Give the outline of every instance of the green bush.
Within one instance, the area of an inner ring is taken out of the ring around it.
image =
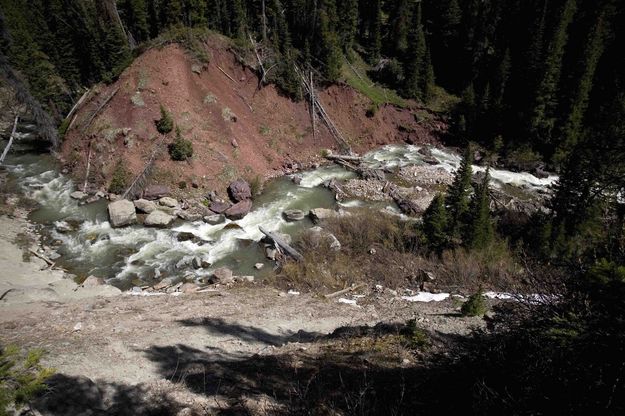
[[[403,334],[409,348],[413,349],[424,348],[430,346],[430,340],[428,334],[422,329],[418,327],[415,319],[411,319],[406,322]]]
[[[162,105],[160,106],[161,118],[155,123],[158,132],[162,134],[166,134],[170,133],[173,129],[174,124],[170,114]]]
[[[119,161],[114,169],[110,184],[109,185],[109,193],[119,194],[123,193],[127,189],[130,178],[130,172],[126,169],[124,161]]]
[[[483,292],[481,288],[475,294],[471,295],[467,301],[463,304],[461,308],[461,312],[463,316],[468,316],[472,317],[481,316],[485,315],[487,311],[487,307],[483,296]]]
[[[9,410],[13,406],[18,409],[23,405],[27,403],[37,394],[44,390],[46,386],[44,383],[50,376],[54,374],[54,369],[44,367],[39,363],[43,354],[43,350],[31,350],[25,356],[21,355],[17,347],[0,348],[0,416],[10,415]]]
[[[179,126],[176,129],[176,138],[174,142],[169,145],[169,153],[172,160],[179,161],[183,161],[188,159],[193,156],[193,147],[192,142],[181,137],[181,132]]]

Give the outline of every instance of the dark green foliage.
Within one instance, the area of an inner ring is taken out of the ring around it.
[[[484,298],[482,289],[479,289],[477,292],[470,296],[466,302],[462,305],[461,310],[462,315],[470,317],[476,317],[485,315],[488,309]]]
[[[448,223],[450,234],[453,238],[460,238],[465,231],[467,221],[469,214],[472,171],[473,153],[472,146],[467,146],[460,165],[454,176],[454,180],[448,191],[446,202],[448,209]]]
[[[170,113],[161,105],[160,108],[161,118],[155,122],[156,127],[158,132],[162,134],[168,134],[173,130],[174,124],[173,120]]]
[[[169,153],[172,160],[179,161],[183,161],[189,159],[193,156],[193,146],[191,141],[182,138],[180,127],[176,127],[176,137],[175,141],[168,146]]]
[[[424,87],[427,82],[425,78],[433,75],[427,73],[427,48],[422,18],[421,2],[418,2],[413,13],[410,32],[409,31],[408,41],[411,46],[409,50],[404,72],[405,76],[405,84],[402,93],[406,96],[412,98],[423,98],[425,94]]]
[[[0,416],[7,416],[14,413],[9,413],[9,406],[14,405],[18,409],[29,402],[38,394],[44,391],[46,387],[45,382],[54,373],[54,369],[44,367],[39,363],[43,354],[43,350],[31,350],[24,357],[20,352],[18,347],[9,347],[0,347]]]
[[[490,176],[488,168],[482,182],[477,186],[471,202],[471,219],[468,234],[468,242],[471,248],[476,249],[483,249],[489,246],[493,240],[494,236],[494,229],[490,212],[490,199],[489,190]]]
[[[120,194],[124,193],[130,184],[131,174],[127,169],[124,161],[119,161],[116,165],[114,169],[108,189],[110,193],[116,194]]]
[[[444,198],[442,194],[437,194],[425,212],[423,218],[423,230],[428,242],[430,248],[440,253],[445,249],[449,242],[448,231],[448,221]]]

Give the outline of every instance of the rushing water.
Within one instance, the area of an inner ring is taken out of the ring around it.
[[[139,225],[118,229],[112,228],[108,222],[105,201],[81,206],[69,197],[75,186],[68,177],[60,173],[51,155],[33,151],[21,143],[8,160],[8,168],[17,184],[25,195],[38,203],[40,207],[32,213],[32,220],[47,226],[52,240],[61,241],[58,250],[63,257],[63,265],[77,275],[84,276],[91,274],[105,278],[114,285],[125,288],[135,285],[152,284],[168,275],[192,272],[198,277],[208,274],[211,269],[192,270],[192,260],[197,257],[210,262],[213,267],[228,266],[241,275],[270,273],[270,262],[261,273],[253,268],[255,263],[266,262],[261,246],[255,243],[262,237],[259,226],[293,235],[312,225],[309,220],[293,223],[286,222],[281,215],[285,209],[300,209],[306,211],[316,207],[333,208],[337,205],[332,193],[318,185],[331,178],[347,179],[355,175],[337,166],[327,166],[301,173],[302,180],[299,186],[286,177],[269,182],[262,196],[254,200],[254,210],[241,220],[234,222],[227,220],[224,224],[210,225],[203,222],[177,222],[172,229],[145,228]],[[394,168],[412,165],[425,165],[415,146],[393,145],[383,147],[364,156],[364,164],[372,168]],[[496,185],[510,184],[537,190],[553,183],[557,177],[539,179],[528,173],[517,173],[493,169],[491,173]],[[460,163],[460,157],[444,150],[432,149],[432,153],[441,163],[433,167],[454,171]],[[59,233],[53,225],[63,221],[80,223],[77,232]],[[194,241],[177,241],[178,232],[188,232],[197,237]],[[339,204],[345,209],[365,205],[363,201],[352,200]],[[372,206],[378,209],[385,207],[377,204]],[[484,170],[476,165],[474,170]]]

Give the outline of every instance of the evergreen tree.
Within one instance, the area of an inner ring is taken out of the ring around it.
[[[397,0],[392,6],[389,21],[390,28],[389,35],[391,47],[390,50],[397,56],[402,56],[407,50],[409,46],[408,33],[409,35],[409,28],[411,24],[410,19],[410,4],[409,0]]]
[[[403,91],[404,95],[411,98],[421,98],[423,95],[423,89],[424,81],[421,79],[425,77],[424,69],[426,62],[427,47],[423,28],[421,3],[418,2],[413,13],[412,25],[409,37],[410,49],[404,72],[405,74],[405,85]]]
[[[494,230],[490,213],[490,198],[489,194],[490,174],[489,169],[487,169],[481,184],[477,185],[471,203],[471,221],[467,241],[472,249],[482,249],[488,247],[494,237]]]
[[[455,174],[453,182],[449,189],[446,200],[446,204],[448,208],[448,216],[449,234],[454,238],[460,238],[464,233],[465,226],[467,223],[470,209],[470,198],[472,171],[473,154],[472,146],[467,146],[459,167]]]
[[[447,214],[445,206],[445,200],[442,194],[437,194],[428,207],[423,216],[423,230],[427,239],[430,249],[434,250],[440,253],[445,249],[448,243],[448,223]]]
[[[562,69],[562,61],[568,37],[568,30],[574,16],[577,7],[576,0],[566,0],[560,13],[557,25],[547,51],[544,67],[536,94],[535,103],[530,123],[530,129],[533,134],[535,139],[541,144],[550,144],[552,140],[552,131],[555,125],[556,119],[555,111],[558,104],[558,99],[557,95]]]
[[[583,118],[587,108],[589,96],[592,89],[594,76],[596,71],[599,60],[603,53],[604,49],[605,26],[603,13],[597,17],[597,20],[592,28],[583,52],[581,66],[583,70],[578,82],[568,110],[568,115],[565,121],[562,134],[563,135],[562,142],[558,147],[554,160],[557,163],[562,163],[565,159],[567,154],[574,146],[577,142],[581,134]]]
[[[343,51],[348,52],[352,50],[356,39],[359,13],[358,6],[358,0],[339,0],[337,7],[342,18],[339,21],[339,33],[340,43]]]
[[[320,41],[319,50],[319,55],[322,65],[321,72],[329,82],[335,82],[340,76],[342,64],[342,55],[338,43],[338,39],[336,33],[330,29],[330,20],[325,11],[321,9],[319,19],[319,32]]]
[[[430,50],[431,49],[427,48],[421,71],[420,90],[423,101],[427,102],[433,97],[434,91],[435,82],[434,69],[432,63]]]

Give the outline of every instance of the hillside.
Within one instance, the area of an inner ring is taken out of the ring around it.
[[[89,183],[91,189],[107,188],[118,161],[122,161],[134,177],[141,172],[154,149],[161,149],[152,180],[160,184],[197,183],[201,188],[214,189],[239,176],[251,179],[258,175],[265,178],[282,174],[287,168],[315,164],[322,149],[337,149],[337,144],[326,127],[317,119],[317,133],[313,135],[309,106],[305,101],[296,102],[284,96],[271,84],[257,90],[258,78],[252,70],[240,63],[224,38],[213,36],[206,46],[211,61],[201,66],[180,46],[174,44],[148,50],[134,61],[113,84],[95,87],[87,102],[81,105],[60,149],[66,166],[81,184],[84,180],[90,145],[92,154]],[[372,101],[346,85],[337,84],[319,91],[319,98],[337,126],[348,140],[354,152],[363,152],[379,145],[397,142],[426,143],[437,142],[437,134],[445,129],[444,123],[418,124],[415,115],[420,110],[415,104],[410,108],[400,108],[384,104],[375,114],[367,113]],[[189,162],[175,162],[170,159],[166,147],[174,138],[173,132],[163,138],[157,131],[154,121],[160,119],[160,105],[170,112],[183,137],[193,142],[194,156]],[[116,89],[116,94],[88,124],[95,112]]]

